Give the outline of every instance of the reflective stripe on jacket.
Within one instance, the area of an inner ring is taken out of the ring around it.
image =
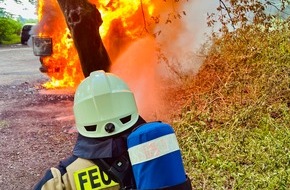
[[[79,158],[75,156],[68,157],[68,159],[61,161],[58,167],[49,169],[44,176],[41,181],[39,181],[34,188],[34,190],[64,190],[62,189],[69,190],[96,190],[101,189],[112,190],[116,190],[120,189],[119,184],[113,181],[109,176],[90,160]]]

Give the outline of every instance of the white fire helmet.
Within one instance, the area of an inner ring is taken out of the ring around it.
[[[76,124],[76,126],[80,134],[87,137],[95,138],[108,137],[122,132],[132,127],[137,121],[139,116],[134,96],[125,82],[113,74],[105,72],[101,70],[92,72],[89,77],[83,80],[78,87],[75,94],[73,107]]]

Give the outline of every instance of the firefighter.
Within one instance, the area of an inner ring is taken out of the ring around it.
[[[75,190],[102,189],[131,189],[135,188],[135,183],[131,166],[129,159],[126,140],[133,129],[142,124],[146,123],[144,119],[139,115],[133,93],[129,89],[128,87],[121,79],[114,75],[103,71],[93,71],[78,87],[75,94],[73,108],[77,129],[79,133],[77,139],[72,155],[66,159],[61,161],[58,166],[48,170],[44,176],[33,188],[37,190],[50,190],[71,189]]]

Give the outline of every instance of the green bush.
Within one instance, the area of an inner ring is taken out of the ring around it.
[[[10,18],[0,18],[0,44],[8,44],[19,43],[20,41],[21,23]]]

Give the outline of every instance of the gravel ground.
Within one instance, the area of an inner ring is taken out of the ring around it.
[[[70,92],[52,93],[45,93],[45,90],[38,86],[41,82],[23,83],[19,85],[9,86],[0,86],[0,101],[0,161],[0,166],[1,170],[0,177],[0,189],[7,190],[18,189],[32,189],[33,185],[39,180],[45,171],[47,169],[58,164],[59,161],[71,153],[72,148],[76,138],[76,135],[72,113],[72,108],[73,96]]]

